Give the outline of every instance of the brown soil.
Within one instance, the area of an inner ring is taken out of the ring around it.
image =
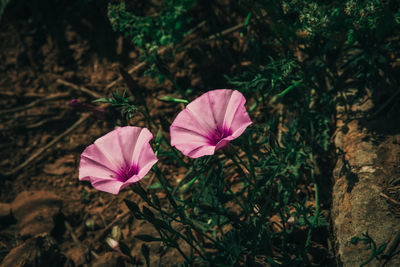
[[[113,32],[106,18],[106,3],[99,1],[86,9],[70,5],[62,12],[55,6],[46,6],[49,12],[40,17],[33,6],[17,7],[10,4],[0,24],[0,90],[0,169],[3,174],[0,181],[0,203],[12,203],[11,207],[22,207],[26,214],[18,214],[18,208],[12,209],[14,219],[9,216],[9,205],[2,204],[0,231],[0,262],[8,255],[4,267],[9,262],[19,263],[18,259],[27,253],[41,263],[44,257],[37,257],[37,251],[31,249],[35,242],[51,242],[47,236],[30,238],[46,230],[58,241],[56,245],[66,259],[61,260],[68,266],[113,266],[120,254],[106,254],[114,250],[106,245],[105,238],[110,235],[108,229],[113,226],[119,227],[123,240],[128,240],[132,255],[141,261],[140,254],[141,242],[132,238],[136,234],[155,234],[153,227],[126,215],[127,208],[123,202],[124,197],[136,200],[131,191],[125,190],[117,196],[97,191],[88,184],[78,181],[79,156],[85,147],[101,136],[113,129],[113,125],[98,119],[93,115],[71,133],[37,156],[34,161],[12,175],[3,175],[14,170],[31,156],[79,120],[83,113],[69,107],[68,102],[75,98],[82,102],[90,103],[94,98],[86,93],[61,84],[57,79],[61,79],[87,88],[104,96],[110,96],[110,90],[106,90],[106,86],[119,77],[118,63],[127,68],[139,63],[135,49],[129,46],[128,42]],[[175,111],[157,100],[161,86],[140,71],[135,74],[135,80],[148,91],[148,104],[154,108],[153,116],[157,118],[167,114],[165,124],[169,123]],[[163,248],[161,244],[150,245],[152,266],[162,257],[163,264],[170,265],[182,261],[176,251]],[[139,126],[143,125],[142,118],[138,117],[131,122]],[[13,108],[25,106],[33,102],[37,104],[13,112]],[[54,198],[59,199],[61,205],[54,207]],[[144,185],[150,183],[152,176],[143,180]],[[124,87],[120,82],[112,90]],[[31,204],[40,202],[41,208]],[[162,90],[168,89],[168,82]],[[44,261],[44,267],[51,263]],[[114,221],[121,214],[125,215]]]

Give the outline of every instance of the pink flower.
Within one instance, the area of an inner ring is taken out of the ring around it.
[[[242,94],[236,90],[224,89],[219,89],[205,93],[187,105],[185,109],[180,112],[170,127],[171,141],[171,145],[174,146],[185,155],[192,158],[197,158],[206,155],[212,155],[217,150],[229,144],[230,141],[240,136],[251,123],[252,123],[244,105],[246,100]]]
[[[87,147],[81,155],[79,170],[79,180],[86,180],[91,182],[92,186],[98,190],[114,194],[118,194],[123,188],[138,181],[143,178],[157,161],[157,159],[149,143],[153,136],[148,129],[144,128],[126,126],[118,128],[96,140],[93,144]]]

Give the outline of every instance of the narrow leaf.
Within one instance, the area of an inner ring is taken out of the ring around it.
[[[157,238],[150,235],[136,235],[135,237],[140,240],[145,242],[149,242],[162,241],[162,239],[161,238]]]
[[[169,96],[163,96],[159,98],[158,99],[165,102],[169,102],[180,103],[188,104],[189,102],[188,100],[176,98]]]
[[[124,199],[124,201],[126,205],[133,214],[136,217],[134,218],[140,219],[142,218],[142,214],[140,210],[138,205],[135,203],[127,199]]]
[[[150,261],[149,257],[150,251],[149,247],[145,244],[143,244],[142,243],[141,252],[144,257],[146,262],[146,266],[149,267],[150,267]]]

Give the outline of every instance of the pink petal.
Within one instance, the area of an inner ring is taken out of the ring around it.
[[[129,185],[128,183],[124,183],[113,179],[105,179],[93,177],[90,180],[93,187],[96,189],[100,191],[107,192],[113,194],[117,194],[125,187]]]
[[[98,165],[102,165],[103,167],[113,171],[117,169],[117,165],[113,162],[109,160],[99,148],[96,144],[92,144],[85,149],[81,155],[81,162],[83,158],[87,160],[85,161],[91,160],[96,166]]]
[[[135,163],[139,168],[140,171],[144,163],[147,163],[154,160],[153,165],[157,160],[151,147],[149,143],[153,136],[148,129],[144,128],[143,128],[140,133],[136,138],[137,139],[134,147],[131,147],[131,151],[130,162]]]
[[[90,180],[94,188],[117,195],[121,189],[143,178],[155,163],[157,159],[149,143],[152,136],[148,129],[128,126],[119,128],[96,140],[94,144],[87,147],[81,156],[79,171],[79,180]]]
[[[189,104],[184,110],[180,112],[170,127],[171,141],[171,145],[174,146],[185,155],[194,158],[214,154],[216,150],[225,146],[232,140],[240,136],[247,127],[252,123],[248,115],[244,105],[246,100],[242,94],[236,90],[224,89],[218,89],[206,93],[202,95]]]
[[[120,135],[121,129],[126,128],[124,127],[122,128],[118,128],[108,133],[95,141],[94,144],[106,159],[111,163],[113,167],[112,169],[116,171],[122,166],[128,165],[129,163],[124,157],[124,152],[123,154]]]
[[[185,155],[194,158],[200,157],[204,155],[212,155],[215,148],[209,144],[210,142],[208,138],[193,131],[177,126],[173,123],[170,128],[171,140],[171,145],[176,147],[179,150]]]
[[[170,130],[173,128],[179,128],[185,131],[190,132],[199,136],[199,137],[203,137],[204,140],[208,140],[208,136],[210,132],[214,131],[214,129],[210,126],[203,122],[199,122],[199,118],[195,117],[194,113],[189,110],[186,108],[178,114],[178,115],[172,124],[170,128]],[[171,141],[174,142],[174,140]]]
[[[230,128],[232,131],[231,137],[233,135],[234,139],[238,137],[245,131],[248,126],[252,124],[252,122],[250,118],[244,105],[243,101],[238,108],[236,110],[233,118],[230,124]]]
[[[186,154],[188,157],[193,158],[198,158],[207,155],[212,155],[215,153],[216,149],[216,147],[214,146],[204,145],[191,150],[191,151]]]
[[[100,162],[97,161],[82,154],[81,157],[79,169],[79,180],[90,180],[90,177],[96,177],[108,179],[116,177],[116,173],[112,170]]]
[[[140,157],[138,158],[138,162],[139,172],[137,176],[141,178],[140,179],[144,177],[152,167],[158,160],[153,151],[149,143],[148,142],[142,146]]]
[[[251,124],[251,121],[247,113],[247,111],[244,105],[245,105],[246,100],[243,95],[239,92],[234,90],[228,102],[223,122],[223,126],[227,128],[232,130],[232,132],[236,131],[236,127],[241,127],[241,126],[249,121],[250,121]],[[247,116],[248,120],[243,120],[242,116],[239,119],[238,115],[242,115],[244,114]]]
[[[143,177],[140,177],[139,175],[135,175],[133,176],[124,183],[125,186],[124,187],[131,184],[135,183],[142,179],[144,176],[143,174]]]

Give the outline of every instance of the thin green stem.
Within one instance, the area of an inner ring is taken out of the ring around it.
[[[229,192],[231,193],[238,205],[242,208],[246,215],[247,217],[248,213],[248,210],[246,206],[241,203],[239,199],[238,199],[236,195],[231,189],[232,188],[228,188]]]
[[[314,184],[315,196],[315,212],[314,217],[311,223],[310,228],[308,233],[306,242],[305,247],[305,253],[307,253],[309,247],[311,242],[312,235],[313,229],[318,222],[319,214],[319,189],[315,178],[314,169],[314,163],[311,171],[312,180]],[[312,154],[310,154],[310,157],[313,163],[313,161]]]
[[[221,247],[216,240],[206,234],[201,231],[203,230],[199,230],[197,226],[194,225],[191,221],[187,219],[183,220],[180,220],[171,215],[163,210],[159,207],[155,206],[149,199],[144,199],[149,206],[150,206],[162,214],[175,221],[184,225],[188,225],[197,232],[212,242],[218,247],[221,248]]]
[[[293,89],[297,87],[302,84],[303,80],[300,80],[296,82],[288,87],[280,93],[279,93],[274,97],[283,97]]]
[[[181,208],[181,207],[178,206],[169,189],[171,186],[168,181],[163,175],[158,168],[156,164],[153,168],[160,183],[163,187],[167,197],[170,203],[174,208],[177,212],[181,218],[181,219],[185,219],[186,216],[185,215]]]

